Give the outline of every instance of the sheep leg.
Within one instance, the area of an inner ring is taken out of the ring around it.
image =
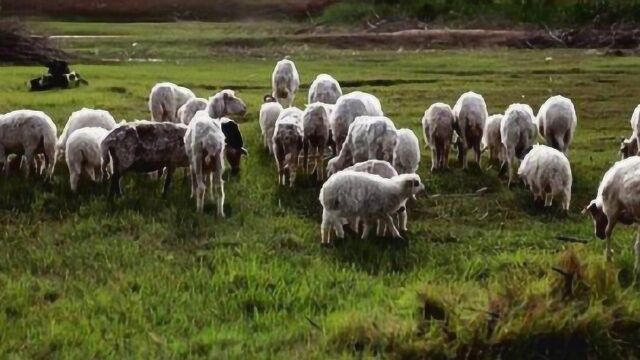
[[[194,171],[195,166],[192,164],[190,167],[191,188],[191,190],[190,198],[193,198],[195,195],[196,197],[197,187],[197,183],[195,169]]]
[[[481,156],[482,152],[481,149],[480,142],[476,142],[473,147],[476,162],[479,169],[482,170],[481,163]]]
[[[166,175],[164,184],[163,188],[163,192],[162,196],[165,197],[168,195],[169,188],[171,184],[173,172],[174,172],[174,168],[172,167],[166,167]]]
[[[92,181],[97,182],[95,171],[93,167],[88,165],[86,166],[85,167],[85,172],[88,174]]]
[[[5,178],[8,177],[9,172],[10,168],[7,155],[6,155],[4,147],[0,145],[0,170],[4,171]]]
[[[550,207],[552,206],[553,194],[549,192],[545,194],[545,207]]]
[[[406,206],[403,205],[398,211],[399,223],[401,230],[405,232],[408,231],[407,223],[408,219],[408,215],[406,210]]]
[[[369,219],[368,219],[363,222],[363,232],[361,238],[363,240],[367,238],[370,232],[371,228]]]
[[[73,192],[76,192],[77,189],[80,176],[80,174],[74,171],[73,171],[71,172],[70,173],[70,187]]]
[[[441,163],[440,165],[442,169],[448,169],[448,162],[450,150],[451,145],[449,141],[445,141],[443,148],[442,154],[440,159]]]
[[[111,183],[109,197],[116,196],[121,196],[122,194],[120,186],[120,175],[118,172],[114,172],[113,176],[111,178]]]
[[[329,220],[329,213],[325,210],[323,209],[322,219],[321,230],[321,244],[329,243],[330,241],[330,233],[332,229],[332,225]]]
[[[614,227],[616,222],[614,221],[609,221],[609,222],[606,227],[605,232],[605,239],[606,243],[605,256],[607,262],[611,262],[613,257],[613,252],[611,244],[612,244],[611,237],[612,231]]]
[[[308,167],[309,147],[309,143],[308,139],[304,139],[303,142],[303,170],[301,170],[305,173],[308,173]]]
[[[102,166],[95,166],[94,169],[95,175],[96,173],[96,179],[93,181],[97,182],[101,182],[103,178]]]
[[[393,220],[389,214],[385,214],[382,218],[383,221],[386,222],[386,226],[390,229],[391,233],[394,238],[402,238],[402,237],[397,229],[393,223]]]
[[[568,212],[569,210],[571,198],[571,192],[569,189],[565,189],[565,190],[563,193],[563,198],[562,205],[563,209],[567,211]]]
[[[33,150],[28,150],[27,152],[26,150],[24,155],[26,159],[25,173],[25,177],[28,179],[30,176],[35,159]]]
[[[296,177],[296,173],[298,164],[298,150],[296,149],[291,152],[290,156],[289,169],[289,185],[290,187],[294,187]]]
[[[438,167],[439,160],[438,155],[439,155],[437,150],[433,148],[431,150],[432,163],[431,170],[433,173]]]
[[[217,204],[218,210],[218,214],[221,218],[225,218],[224,209],[224,205],[225,197],[223,175],[224,163],[224,159],[221,153],[216,156],[216,168],[214,174],[213,174],[215,182],[216,193],[218,196],[218,200]]]
[[[205,189],[208,189],[209,197],[210,201],[213,202],[215,201],[213,190],[213,186],[212,182],[211,173],[206,171],[203,175],[205,185]],[[208,190],[205,190],[205,195],[207,191]]]
[[[634,246],[635,259],[634,266],[634,272],[637,280],[640,275],[640,227],[636,235],[636,240]]]

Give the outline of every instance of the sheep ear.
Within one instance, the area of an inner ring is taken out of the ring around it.
[[[240,150],[242,154],[248,157],[249,155],[248,150],[246,148],[242,147]]]
[[[596,208],[595,200],[592,200],[589,205],[586,206],[581,212],[582,215],[586,214],[595,210]]]

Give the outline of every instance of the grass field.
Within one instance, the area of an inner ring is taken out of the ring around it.
[[[639,61],[637,57],[604,57],[593,52],[556,50],[388,51],[269,44],[255,48],[215,46],[216,39],[234,33],[252,34],[236,23],[226,33],[223,26],[187,23],[127,25],[40,23],[36,26],[53,34],[116,33],[130,38],[62,40],[63,47],[84,57],[73,67],[91,83],[87,88],[41,93],[26,93],[25,81],[42,73],[38,67],[0,66],[0,113],[27,107],[48,112],[61,130],[69,114],[82,106],[108,109],[118,119],[148,118],[147,95],[154,83],[167,80],[187,86],[203,97],[223,87],[233,88],[249,107],[241,126],[250,153],[239,176],[226,179],[226,220],[217,219],[211,203],[202,215],[197,214],[185,179],[178,176],[167,199],[160,198],[161,184],[139,174],[124,177],[124,198],[108,201],[106,185],[82,184],[79,194],[70,193],[66,165],[59,163],[53,183],[0,178],[0,352],[3,358],[349,358],[363,355],[396,358],[491,357],[628,357],[640,355],[640,292],[632,283],[632,229],[620,226],[614,234],[614,263],[604,263],[604,243],[593,238],[591,221],[579,212],[595,195],[601,175],[617,160],[618,136],[630,134],[628,119],[638,102]],[[484,95],[491,113],[502,112],[512,102],[527,102],[537,109],[551,94],[563,94],[574,99],[580,120],[570,155],[574,179],[571,211],[565,215],[557,205],[548,210],[534,204],[521,184],[510,190],[494,170],[453,170],[431,175],[428,150],[424,150],[419,172],[428,191],[409,207],[409,231],[404,242],[379,237],[363,241],[351,235],[329,248],[320,246],[318,184],[303,176],[294,190],[278,188],[274,161],[261,149],[257,116],[262,96],[270,90],[270,75],[276,61],[285,54],[295,59],[304,85],[295,103],[302,107],[309,84],[317,73],[329,72],[342,82],[345,92],[360,89],[379,96],[386,114],[400,127],[410,127],[422,138],[419,121],[426,108],[436,100],[453,104],[460,94],[471,89]],[[588,239],[588,244],[569,245],[553,239],[559,234]],[[553,265],[574,274],[576,281],[565,290],[562,276],[552,270]],[[273,24],[251,24],[257,33],[272,32]],[[455,196],[475,191],[488,186],[488,194],[477,197]],[[134,62],[128,58],[159,59],[163,62]],[[118,63],[104,63],[103,58],[120,59]]]

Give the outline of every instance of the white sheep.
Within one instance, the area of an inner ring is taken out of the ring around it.
[[[72,191],[76,192],[80,177],[83,171],[95,182],[99,182],[103,179],[103,175],[110,175],[108,164],[103,164],[103,160],[100,146],[103,140],[110,131],[100,127],[84,127],[73,132],[69,137],[66,143],[65,155],[70,177],[70,186]],[[103,169],[107,170],[107,174],[103,174]]]
[[[15,154],[20,157],[24,156],[26,159],[26,176],[29,177],[32,167],[35,163],[37,154],[44,154],[44,161],[43,166],[36,171],[41,174],[46,168],[46,175],[47,179],[52,179],[56,161],[56,154],[57,130],[56,126],[50,117],[43,112],[30,110],[16,110],[0,116],[0,163],[5,169],[5,173],[8,174],[9,167],[7,164],[7,157],[11,154]]]
[[[177,113],[179,108],[183,105],[190,99],[196,97],[194,93],[189,89],[169,82],[163,82],[155,85],[151,90],[148,103],[152,121],[161,122],[167,122],[178,123],[178,117]]]
[[[56,144],[57,157],[59,161],[65,157],[66,144],[67,140],[72,133],[80,128],[91,127],[98,127],[110,130],[116,126],[116,122],[112,115],[108,111],[97,109],[83,108],[72,113],[67,122]]]
[[[537,135],[533,112],[530,106],[525,104],[511,104],[508,108],[501,122],[501,126],[500,130],[503,147],[503,165],[508,164],[509,179],[508,186],[512,182],[516,159],[522,159],[531,148]]]
[[[541,107],[536,118],[539,132],[544,138],[547,144],[552,147],[566,153],[573,138],[577,124],[577,118],[575,108],[571,100],[562,96],[553,96],[546,101]]]
[[[344,145],[338,155],[329,161],[327,167],[327,172],[329,176],[355,163],[372,159],[384,160],[391,163],[393,162],[394,154],[397,138],[397,132],[394,124],[389,118],[382,116],[358,116],[350,126],[348,132]]]
[[[544,199],[546,207],[552,206],[553,197],[560,196],[562,200],[562,206],[564,210],[569,210],[571,196],[572,176],[570,164],[565,154],[551,147],[544,145],[535,145],[522,161],[518,170],[518,174],[529,188],[534,196],[534,200]]]
[[[497,114],[488,117],[485,126],[482,143],[483,145],[483,150],[488,149],[491,163],[497,162],[501,164],[503,160],[502,158],[503,152],[503,148],[500,131],[501,127],[501,123],[503,118],[503,114]]]
[[[261,105],[259,116],[259,123],[264,146],[266,147],[271,155],[273,151],[273,145],[272,140],[276,122],[280,114],[283,110],[283,106],[276,102],[266,102]]]
[[[287,108],[282,111],[276,123],[272,141],[273,145],[273,151],[278,169],[278,181],[280,185],[286,185],[287,174],[288,172],[289,186],[293,187],[295,182],[299,153],[302,149],[303,143],[303,137],[302,120],[303,112],[297,108]]]
[[[219,119],[226,116],[237,114],[243,116],[246,111],[246,105],[243,100],[236,96],[234,90],[224,89],[209,98],[207,109],[209,116],[214,119]]]
[[[318,102],[329,104],[335,104],[340,96],[342,96],[342,90],[337,80],[330,75],[326,74],[319,74],[312,83],[309,89],[308,99],[308,103],[311,104]]]
[[[179,108],[177,114],[179,122],[188,126],[196,112],[207,109],[208,104],[208,100],[203,98],[191,98],[184,104]]]
[[[448,168],[448,158],[454,132],[453,128],[455,120],[455,116],[450,106],[443,103],[434,103],[425,111],[422,120],[423,133],[426,145],[427,143],[431,150],[432,164],[431,171]]]
[[[393,156],[393,165],[399,174],[416,173],[418,169],[420,160],[420,147],[418,138],[412,130],[408,129],[401,129],[397,131],[396,144]]]
[[[197,111],[189,125],[184,137],[185,149],[190,165],[192,196],[196,196],[197,211],[203,213],[205,194],[208,186],[212,202],[217,195],[217,214],[221,217],[225,216],[223,207],[225,198],[224,187],[224,182],[222,177],[224,170],[225,136],[218,121],[212,119],[206,111]]]
[[[272,75],[272,96],[285,108],[291,107],[300,84],[298,72],[294,63],[286,58],[277,63]]]
[[[371,222],[377,220],[386,225],[393,237],[402,237],[393,222],[392,215],[396,214],[409,198],[424,190],[424,186],[417,174],[407,174],[399,175],[390,179],[386,179],[379,176],[361,172],[349,171],[341,171],[328,179],[321,189],[319,199],[323,207],[321,234],[322,243],[330,243],[332,228],[338,237],[343,238],[344,234],[342,227],[344,219],[350,219],[359,218],[364,220],[364,229],[362,235],[363,240],[368,236]]]
[[[613,254],[611,243],[611,234],[618,221],[625,225],[631,225],[640,219],[640,157],[634,156],[615,163],[605,174],[599,186],[597,197],[583,210],[583,214],[588,212],[593,219],[595,236],[606,241],[606,247],[605,256],[607,261],[611,261]],[[635,253],[635,269],[636,275],[640,275],[640,233],[638,233],[634,247]]]
[[[623,160],[628,157],[637,155],[640,148],[640,140],[638,132],[638,128],[640,123],[640,104],[634,110],[630,121],[632,129],[632,136],[628,139],[621,138],[620,153]]]
[[[307,171],[309,153],[310,147],[312,153],[314,168],[318,182],[324,180],[325,176],[325,168],[323,164],[324,153],[330,136],[329,111],[323,103],[316,102],[307,106],[303,114],[303,119],[302,123],[303,131],[303,168]]]
[[[487,107],[484,98],[480,95],[473,92],[467,92],[460,96],[453,109],[456,120],[455,126],[457,131],[460,136],[459,151],[460,151],[459,158],[461,159],[463,168],[467,169],[467,153],[468,149],[473,149],[478,167],[480,167],[481,145],[486,119],[488,116]]]
[[[330,116],[330,123],[333,140],[336,145],[336,151],[339,153],[346,138],[350,126],[358,116],[383,116],[383,114],[380,102],[375,96],[358,91],[343,95],[339,98]]]

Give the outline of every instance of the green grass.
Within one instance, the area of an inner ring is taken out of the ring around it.
[[[73,67],[91,82],[89,87],[42,93],[26,93],[24,82],[43,71],[36,67],[1,67],[0,113],[19,108],[44,109],[61,129],[70,113],[83,106],[109,109],[117,119],[148,118],[146,101],[151,85],[164,80],[179,82],[205,97],[222,87],[236,88],[250,108],[241,126],[250,154],[239,177],[226,179],[226,220],[217,219],[210,203],[202,216],[197,214],[185,180],[178,176],[167,199],[160,198],[161,184],[142,175],[129,174],[124,178],[124,198],[108,201],[106,184],[92,185],[84,181],[78,194],[70,193],[66,165],[60,162],[52,185],[14,176],[0,181],[0,355],[10,358],[327,358],[367,356],[395,357],[561,357],[570,346],[584,356],[617,357],[638,356],[640,299],[637,288],[629,285],[633,263],[632,230],[621,226],[614,233],[615,262],[604,264],[602,242],[592,239],[592,224],[579,210],[595,195],[601,175],[617,158],[618,136],[630,133],[628,119],[638,100],[636,96],[640,70],[637,57],[604,57],[581,51],[522,51],[502,50],[393,52],[274,46],[243,52],[218,52],[215,47],[202,47],[203,33],[181,39],[185,50],[198,56],[184,57],[161,41],[174,31],[189,34],[179,23],[136,28],[163,63],[99,64],[99,55]],[[456,167],[447,173],[431,174],[429,153],[424,149],[420,172],[428,191],[409,207],[410,230],[404,242],[378,238],[362,241],[351,235],[327,249],[319,245],[320,206],[317,200],[319,186],[304,175],[294,190],[277,187],[275,163],[261,148],[257,115],[262,96],[269,91],[272,67],[283,51],[296,61],[304,86],[295,103],[303,105],[308,85],[318,72],[329,72],[346,84],[344,91],[359,89],[378,95],[388,116],[400,127],[410,127],[420,135],[419,118],[430,104],[439,100],[452,104],[461,93],[471,89],[485,95],[491,113],[502,112],[511,102],[526,102],[537,108],[550,94],[563,94],[575,100],[580,123],[570,154],[574,178],[573,197],[570,214],[533,205],[529,194],[519,185],[509,191],[495,172],[463,171]],[[113,42],[70,40],[64,44],[71,52],[82,53],[86,46],[107,51]],[[577,274],[571,296],[563,293],[562,279],[550,267],[555,266]],[[42,24],[42,28],[91,33],[93,24]],[[588,244],[568,246],[552,238],[560,234],[589,239]],[[484,197],[430,196],[469,193],[482,187],[491,189]],[[103,31],[127,34],[127,28],[113,25]],[[490,322],[486,311],[500,315]]]

